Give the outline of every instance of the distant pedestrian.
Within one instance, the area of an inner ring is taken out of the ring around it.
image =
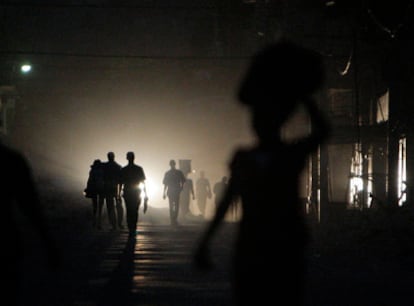
[[[108,161],[103,164],[104,174],[104,194],[108,216],[112,231],[118,228],[123,228],[123,210],[122,201],[120,195],[120,172],[122,167],[115,160],[115,156],[114,152],[108,152],[107,155]]]
[[[184,184],[180,195],[179,208],[179,220],[181,214],[181,220],[185,221],[186,220],[190,220],[193,215],[190,209],[191,201],[195,201],[195,196],[194,185],[193,181],[189,176],[190,173],[184,174],[187,177]]]
[[[100,159],[95,159],[92,165],[91,164],[85,191],[85,197],[90,198],[92,202],[92,223],[93,227],[100,229],[101,227],[101,219],[102,211],[104,200],[104,174],[103,165]]]
[[[241,198],[242,216],[239,225],[234,254],[232,280],[236,305],[266,305],[271,304],[304,305],[305,250],[307,243],[307,233],[298,194],[299,178],[308,157],[327,139],[329,133],[328,124],[311,98],[315,91],[320,88],[323,77],[322,61],[316,53],[290,42],[282,40],[266,47],[256,54],[240,87],[239,101],[250,109],[251,124],[257,136],[257,145],[250,148],[240,148],[234,155],[230,164],[231,173],[228,185],[213,219],[202,236],[195,253],[195,262],[198,267],[206,268],[211,267],[209,245],[213,236],[231,204],[237,198]],[[311,125],[311,133],[305,137],[294,142],[288,142],[281,138],[281,127],[293,115],[300,103],[306,109]]]
[[[145,215],[148,207],[148,200],[146,188],[146,177],[143,168],[135,163],[135,153],[130,151],[125,155],[129,163],[121,169],[121,186],[126,208],[126,217],[129,234],[130,237],[135,237],[136,235],[139,218],[139,209],[142,202],[144,200],[144,204],[143,211]],[[142,192],[145,196],[142,200]]]
[[[214,205],[215,203],[214,211],[217,209],[218,205],[222,199],[223,196],[225,191],[227,188],[228,181],[228,177],[227,176],[223,176],[220,181],[216,182],[213,187],[214,199]]]
[[[29,237],[37,237],[40,242],[40,249],[45,257],[46,268],[58,268],[61,262],[61,254],[56,239],[53,235],[44,212],[37,186],[35,182],[29,162],[26,159],[21,153],[0,143],[0,159],[1,179],[0,192],[2,199],[2,221],[0,224],[0,240],[3,246],[0,256],[2,281],[0,292],[3,304],[14,306],[19,305],[19,296],[25,295],[25,292],[18,292],[22,285],[21,282],[25,272],[22,266],[28,255],[32,251],[26,249],[26,236],[28,232],[36,232],[35,236],[29,235]]]
[[[175,226],[179,224],[177,220],[179,212],[180,199],[180,195],[183,189],[184,185],[186,181],[186,177],[182,171],[176,168],[176,160],[170,160],[169,164],[171,168],[165,172],[162,182],[164,186],[163,193],[163,199],[167,199],[165,198],[168,197],[169,205],[169,209],[170,219],[171,225]]]
[[[196,181],[196,192],[197,204],[202,216],[205,218],[206,214],[207,199],[210,199],[212,196],[212,192],[210,183],[209,179],[205,177],[205,171],[200,171],[200,175],[199,177]]]
[[[223,197],[228,185],[228,178],[227,176],[223,176],[221,180],[215,183],[213,187],[214,199],[214,211],[216,211],[219,204]],[[228,214],[231,220],[236,222],[239,218],[239,214],[240,214],[239,210],[240,206],[239,200],[238,198],[234,198],[232,203],[229,205],[229,209]]]

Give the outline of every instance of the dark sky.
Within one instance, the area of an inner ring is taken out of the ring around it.
[[[33,72],[24,78],[11,71],[10,76],[19,87],[20,96],[12,138],[15,144],[27,154],[39,175],[43,168],[65,184],[72,180],[82,189],[91,163],[96,158],[106,159],[106,152],[114,150],[119,163],[126,165],[125,152],[135,150],[137,163],[142,165],[153,188],[161,190],[162,173],[168,169],[168,159],[191,159],[194,170],[204,170],[213,183],[227,172],[227,162],[238,144],[250,142],[251,138],[246,110],[237,104],[235,97],[238,82],[246,65],[247,52],[234,57],[218,56],[215,44],[216,31],[213,10],[201,1],[144,1],[134,1],[134,7],[123,1],[56,1],[52,3],[41,1],[25,1],[23,5],[15,1],[1,6],[2,61],[10,65],[26,60],[33,64]]]

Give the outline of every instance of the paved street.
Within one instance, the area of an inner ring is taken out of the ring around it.
[[[126,230],[111,232],[108,226],[99,231],[89,226],[87,215],[79,212],[54,219],[53,226],[63,253],[62,266],[56,270],[48,269],[41,249],[32,238],[33,233],[28,232],[28,244],[26,248],[26,261],[23,271],[23,290],[20,298],[23,306],[176,306],[231,305],[230,287],[228,275],[231,246],[235,231],[235,223],[226,223],[216,237],[212,248],[216,269],[207,273],[194,269],[191,260],[191,254],[205,222],[191,222],[175,228],[148,215],[139,223],[137,241],[129,240]],[[401,242],[373,230],[374,236],[348,235],[340,227],[336,233],[331,229],[320,229],[311,245],[309,256],[310,262],[306,306],[406,306],[414,303],[412,289],[414,278],[413,242],[404,240],[411,236],[402,237],[394,226],[392,233],[399,237]],[[276,287],[278,279],[276,274],[274,281]],[[406,227],[401,227],[401,232],[406,231]]]
[[[62,240],[63,262],[61,268],[55,271],[45,270],[45,262],[40,249],[36,248],[26,266],[24,282],[25,292],[21,297],[24,305],[96,306],[123,305],[139,306],[172,305],[230,305],[230,300],[227,267],[231,240],[234,226],[229,224],[224,227],[221,237],[226,243],[216,243],[215,252],[216,269],[207,273],[194,269],[191,260],[192,251],[203,223],[185,225],[174,228],[166,224],[152,224],[148,222],[141,222],[138,227],[138,233],[136,240],[128,239],[128,232],[124,230],[111,233],[108,228],[100,231],[79,226],[77,232],[72,225],[69,231],[64,231],[61,226],[59,236]]]

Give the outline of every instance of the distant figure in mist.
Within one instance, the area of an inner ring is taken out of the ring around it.
[[[287,305],[304,305],[304,278],[306,271],[305,253],[308,237],[298,193],[299,176],[304,167],[308,156],[318,148],[327,138],[329,134],[328,125],[312,98],[312,94],[322,85],[324,74],[322,61],[318,55],[311,51],[286,40],[282,40],[269,45],[258,52],[253,59],[238,92],[239,101],[249,109],[251,117],[251,125],[257,137],[257,143],[249,148],[239,148],[231,160],[229,182],[213,219],[202,236],[194,255],[196,265],[201,268],[208,268],[212,266],[209,255],[209,244],[230,205],[236,197],[241,199],[242,211],[235,247],[234,258],[233,282],[236,305],[251,305],[252,301],[258,305],[267,305],[276,299]],[[301,103],[304,106],[311,122],[312,132],[302,139],[292,142],[286,142],[281,137],[281,128]]]
[[[180,214],[183,220],[191,218],[193,216],[191,212],[190,207],[191,200],[195,201],[195,196],[194,185],[193,181],[189,176],[190,172],[189,172],[185,174],[186,178],[182,191],[180,195]]]
[[[216,182],[213,187],[214,199],[214,211],[216,211],[219,204],[227,188],[228,182],[228,178],[227,176],[223,176],[220,181]],[[230,215],[233,221],[237,221],[239,213],[239,208],[240,204],[238,198],[234,198],[234,202],[229,205],[229,209]]]
[[[227,176],[223,176],[220,181],[216,182],[213,187],[214,199],[214,211],[216,211],[218,206],[219,206],[220,202],[223,198],[225,192],[227,188],[228,182],[228,178]],[[229,209],[231,214],[232,219],[235,220],[237,219],[239,204],[238,198],[234,198],[232,203],[229,205]]]
[[[129,163],[121,169],[120,177],[121,179],[121,186],[126,208],[126,219],[130,237],[135,237],[137,232],[137,226],[139,219],[139,209],[143,199],[144,201],[143,213],[146,213],[148,206],[148,200],[145,182],[146,178],[144,170],[141,166],[135,164],[135,153],[130,151],[125,155]],[[142,193],[144,193],[144,197],[142,200]]]
[[[210,199],[212,196],[212,192],[210,182],[205,176],[205,171],[200,171],[200,175],[198,179],[197,177],[196,184],[196,192],[197,204],[200,211],[203,217],[205,217],[206,213],[206,209],[207,199]]]
[[[170,160],[169,164],[171,168],[165,172],[162,182],[164,186],[163,191],[163,199],[167,199],[165,198],[168,197],[169,205],[169,209],[170,219],[171,225],[175,226],[178,225],[178,220],[177,222],[179,212],[180,196],[186,181],[186,177],[182,171],[176,168],[176,160]]]
[[[216,210],[219,204],[222,199],[228,184],[228,178],[227,176],[223,176],[220,181],[216,182],[213,187],[214,200],[215,208],[214,206],[214,211]]]
[[[2,265],[1,274],[2,283],[0,291],[1,297],[5,304],[10,305],[18,305],[18,298],[25,293],[19,291],[20,283],[25,271],[20,269],[25,257],[25,254],[30,253],[26,248],[25,243],[25,235],[29,232],[34,231],[41,242],[40,246],[44,248],[45,262],[50,268],[57,268],[60,261],[60,252],[55,240],[51,232],[42,208],[36,184],[32,175],[31,167],[23,155],[16,151],[0,143],[0,157],[2,182],[0,189],[2,197],[2,213],[3,217],[0,227],[1,242],[3,247],[0,256],[0,261]]]
[[[103,164],[100,159],[95,159],[92,165],[91,164],[85,191],[85,197],[90,198],[92,202],[92,226],[101,229],[101,220],[102,210],[104,199],[104,173]]]
[[[107,155],[108,161],[103,164],[104,168],[104,194],[107,210],[109,221],[111,226],[111,230],[116,230],[118,226],[121,230],[123,227],[122,220],[123,222],[123,210],[122,201],[120,195],[120,172],[122,167],[115,160],[115,156],[114,152],[108,152]]]

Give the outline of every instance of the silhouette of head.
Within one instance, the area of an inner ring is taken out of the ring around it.
[[[127,151],[126,158],[129,162],[133,162],[135,157],[134,153],[131,151],[129,151],[128,153]]]
[[[324,79],[323,61],[319,54],[294,43],[286,39],[282,39],[277,42],[268,45],[255,54],[243,80],[240,85],[238,96],[240,102],[249,107],[253,115],[253,126],[259,137],[267,137],[271,131],[278,130],[293,112],[301,100],[306,98],[313,94],[317,89],[321,87]]]
[[[114,161],[115,157],[115,156],[114,152],[108,152],[107,155],[108,160],[113,161]]]
[[[238,96],[241,103],[251,107],[255,107],[261,104],[270,104],[274,106],[280,98],[289,98],[293,100],[299,99],[304,96],[311,94],[320,87],[324,79],[324,70],[321,56],[312,50],[303,47],[286,39],[282,39],[277,42],[270,44],[266,46],[255,54],[239,89]]]
[[[99,159],[95,159],[93,163],[93,166],[99,166],[101,164],[101,160]]]
[[[175,168],[176,164],[175,160],[170,160],[169,165],[173,168]]]

